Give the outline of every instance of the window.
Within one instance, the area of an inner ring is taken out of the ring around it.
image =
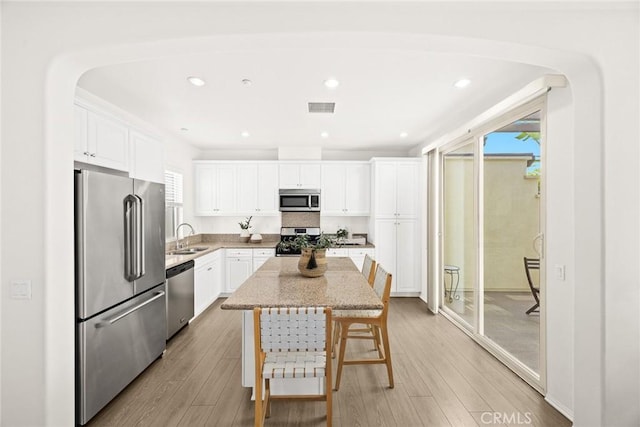
[[[176,238],[175,231],[178,225],[183,222],[183,174],[171,171],[165,171],[165,220],[166,226],[165,235],[167,240],[172,240]]]

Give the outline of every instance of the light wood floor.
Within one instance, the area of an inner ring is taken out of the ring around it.
[[[333,425],[339,427],[366,426],[455,426],[510,425],[569,426],[570,422],[544,401],[540,395],[444,318],[429,314],[424,303],[416,298],[393,298],[390,309],[391,350],[396,388],[389,389],[384,365],[345,366],[340,391],[333,392],[334,412]],[[152,365],[91,421],[90,426],[140,425],[161,426],[252,426],[253,410],[249,389],[241,388],[241,312],[220,310],[220,299],[168,343],[166,354]],[[267,421],[266,426],[325,426],[325,402],[299,402],[277,401],[272,403],[272,415]],[[352,340],[346,351],[352,355],[370,352],[371,341]]]

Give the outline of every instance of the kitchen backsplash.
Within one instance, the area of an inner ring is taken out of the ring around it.
[[[320,212],[282,212],[282,227],[320,227],[321,223],[320,218]]]
[[[341,228],[345,228],[352,233],[368,233],[369,229],[369,217],[331,217],[321,216],[316,212],[305,213],[303,212],[284,212],[280,215],[276,216],[254,216],[251,221],[250,233],[271,234],[279,234],[281,226],[320,226],[321,230],[327,233],[334,233]],[[240,234],[240,228],[238,223],[245,220],[245,216],[231,216],[227,217],[195,217],[192,223],[197,233],[226,234]]]

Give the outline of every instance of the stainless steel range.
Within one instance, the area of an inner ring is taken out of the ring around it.
[[[309,236],[309,240],[314,243],[319,239],[321,233],[319,227],[282,227],[280,241],[292,241],[299,235],[307,234]],[[302,253],[300,249],[286,248],[281,248],[279,244],[276,248],[276,256],[298,256]]]

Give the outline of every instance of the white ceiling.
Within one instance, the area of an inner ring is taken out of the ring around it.
[[[269,49],[205,54],[119,64],[91,70],[83,75],[78,85],[165,131],[202,149],[274,149],[278,147],[311,146],[334,150],[406,150],[462,124],[549,70],[528,65],[461,55],[382,49]],[[336,102],[335,114],[308,113],[307,102]],[[195,87],[185,79],[189,76],[199,76],[207,82],[204,87]],[[335,89],[327,89],[322,82],[330,76],[339,79],[340,85]],[[452,83],[463,77],[470,79],[471,83],[466,89],[456,89]],[[241,84],[243,79],[251,79],[251,86]],[[246,139],[240,135],[244,130],[251,134]],[[321,132],[329,132],[329,138],[321,138]],[[408,132],[407,138],[400,138],[400,132]]]

